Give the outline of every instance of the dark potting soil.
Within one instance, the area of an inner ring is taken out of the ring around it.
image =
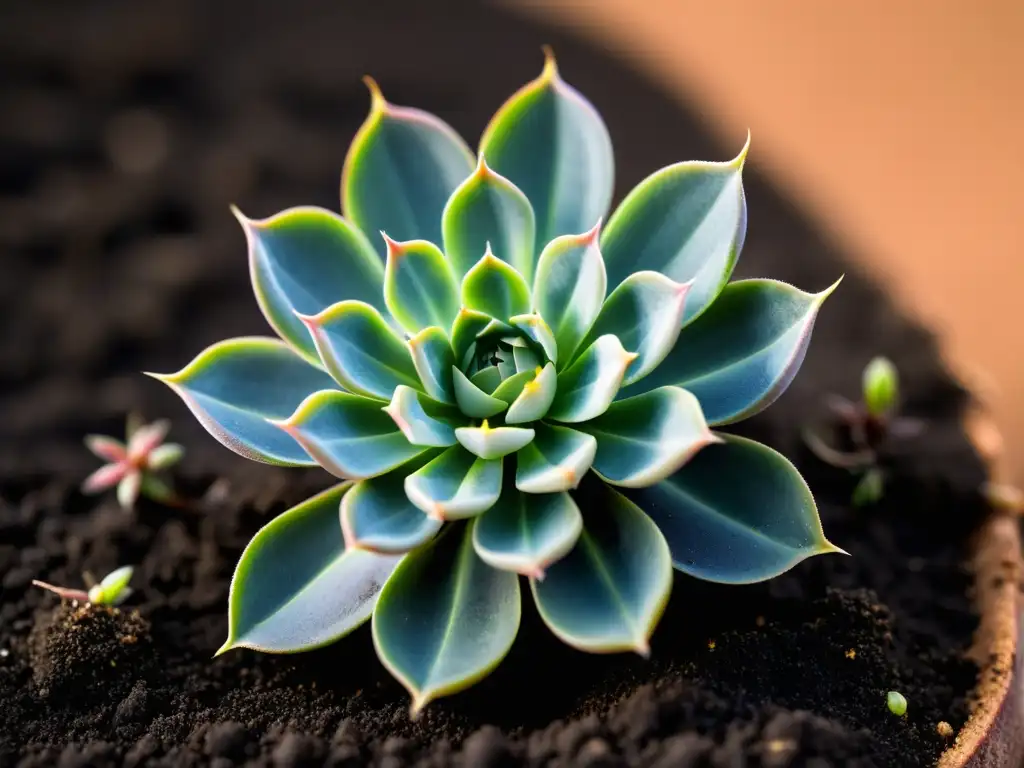
[[[758,172],[756,131],[747,176],[750,228],[737,276],[765,275],[819,291],[845,272],[846,280],[825,306],[803,371],[778,404],[736,430],[769,443],[798,461],[818,499],[826,533],[853,556],[818,556],[767,584],[728,588],[678,576],[669,608],[654,638],[652,658],[584,655],[561,645],[541,626],[528,599],[514,651],[492,676],[466,693],[437,702],[415,723],[408,721],[406,694],[376,662],[366,628],[325,650],[287,658],[237,651],[211,661],[226,633],[226,594],[237,557],[253,533],[270,518],[330,482],[322,472],[274,469],[246,462],[207,437],[172,394],[137,372],[177,369],[206,345],[227,336],[269,333],[250,294],[242,234],[226,209],[234,201],[251,216],[264,216],[297,203],[337,208],[337,181],[346,146],[366,113],[368,98],[358,78],[372,72],[392,101],[431,108],[472,138],[506,96],[540,70],[540,43],[554,44],[564,76],[592,99],[608,120],[619,162],[619,195],[656,168],[683,158],[732,158],[744,137],[715,141],[692,112],[596,48],[497,9],[457,3],[189,0],[11,2],[4,4],[0,31],[0,250],[3,254],[0,380],[0,766],[384,765],[915,766],[931,765],[946,744],[935,728],[941,720],[959,729],[977,670],[962,657],[976,625],[963,566],[969,537],[985,513],[977,492],[985,473],[958,424],[966,396],[941,365],[933,338],[901,314]],[[875,508],[853,509],[848,502],[854,478],[818,464],[800,445],[800,428],[821,416],[820,401],[828,391],[855,397],[862,366],[878,352],[891,356],[902,370],[908,412],[928,420],[925,434],[892,452],[886,496]],[[198,502],[180,510],[143,503],[135,513],[122,513],[112,498],[83,498],[75,487],[96,464],[79,442],[84,432],[117,432],[130,409],[176,418],[172,437],[189,447],[178,481]],[[83,570],[101,574],[122,564],[136,564],[135,593],[120,611],[72,607],[29,585],[34,577],[78,587]],[[905,719],[886,710],[885,692],[900,690],[910,703]]]

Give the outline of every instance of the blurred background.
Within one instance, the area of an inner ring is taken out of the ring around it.
[[[513,89],[540,71],[540,43],[554,43],[567,78],[591,98],[609,121],[620,165],[618,194],[659,166],[682,158],[728,159],[751,131],[751,204],[747,268],[787,280],[786,246],[805,260],[832,250],[874,275],[900,306],[938,334],[945,356],[966,383],[990,404],[1007,440],[1006,477],[1024,483],[1024,361],[1017,299],[1024,280],[1024,208],[1017,185],[1024,169],[1024,3],[1019,0],[864,0],[844,3],[815,0],[590,0],[507,0],[501,3],[325,0],[3,0],[0,11],[0,297],[7,307],[0,332],[0,388],[6,401],[0,464],[37,472],[65,458],[88,465],[77,436],[137,404],[184,416],[178,404],[139,381],[138,369],[175,370],[199,350],[226,335],[265,332],[239,265],[245,243],[226,206],[234,201],[255,218],[301,202],[337,208],[337,180],[346,145],[366,114],[368,99],[358,78],[371,71],[394,103],[412,103],[435,111],[474,141],[489,115]],[[74,453],[38,439],[43,427],[62,431]],[[833,280],[833,263],[822,259],[820,281],[803,287],[818,291]],[[878,330],[879,352],[890,341]]]
[[[514,4],[534,15],[570,27],[612,49],[691,104],[696,104],[709,124],[738,148],[748,128],[752,131],[751,157],[883,283],[894,299],[938,334],[947,359],[972,390],[990,404],[1005,438],[1007,452],[1000,471],[1018,483],[1024,482],[1024,328],[1018,312],[1024,275],[1024,6],[1021,0],[820,2],[816,0],[644,0],[522,0]]]

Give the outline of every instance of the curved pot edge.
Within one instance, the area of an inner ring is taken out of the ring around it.
[[[1024,764],[1024,657],[1017,653],[1018,640],[1024,631],[1022,624],[1021,578],[1024,568],[1022,560],[1019,518],[1014,514],[996,511],[983,525],[972,542],[969,567],[974,576],[974,597],[981,619],[968,655],[980,668],[978,682],[971,694],[971,714],[953,743],[940,757],[936,768],[1012,768]],[[999,433],[987,414],[976,410],[967,418],[967,430],[981,453],[994,467],[994,456],[985,448],[992,445],[988,438]]]

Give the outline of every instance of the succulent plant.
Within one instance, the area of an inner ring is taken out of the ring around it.
[[[769,579],[814,554],[841,551],[825,539],[809,488],[788,459],[762,444],[710,430],[756,414],[784,392],[802,361],[819,308],[835,286],[811,294],[773,280],[728,281],[743,244],[747,217],[741,176],[747,147],[730,162],[684,162],[659,170],[630,192],[602,228],[614,191],[610,135],[595,108],[560,77],[549,51],[543,73],[508,99],[488,125],[475,156],[450,126],[426,112],[389,104],[371,79],[371,112],[350,146],[340,183],[344,217],[316,207],[293,208],[257,222],[235,211],[247,237],[251,275],[259,307],[280,338],[238,338],[212,345],[176,374],[161,375],[218,441],[245,457],[272,464],[323,467],[344,481],[279,516],[257,533],[237,566],[230,593],[228,648],[292,653],[332,643],[370,618],[378,658],[412,693],[414,715],[430,700],[461,690],[492,671],[511,647],[520,622],[520,576],[526,576],[541,616],[558,638],[587,652],[648,651],[649,638],[667,602],[675,568],[701,579],[740,584]]]
[[[108,462],[86,478],[81,487],[83,493],[96,494],[115,486],[118,501],[125,510],[133,508],[140,494],[157,502],[170,502],[176,498],[170,486],[159,477],[158,473],[175,465],[185,453],[181,445],[163,442],[171,425],[166,419],[143,425],[137,415],[129,415],[125,442],[103,435],[88,435],[85,439],[86,446],[96,456]]]
[[[86,574],[84,579],[87,585],[88,590],[80,590],[57,586],[38,580],[33,580],[32,584],[57,594],[63,599],[98,605],[116,606],[124,602],[131,595],[132,590],[128,585],[133,574],[133,567],[125,566],[114,570],[97,583],[90,575]]]

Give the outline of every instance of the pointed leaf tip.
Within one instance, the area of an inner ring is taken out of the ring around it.
[[[544,63],[540,79],[543,81],[548,81],[556,79],[559,75],[556,57],[552,47],[548,44],[543,44],[541,48],[544,58]]]
[[[371,98],[371,114],[382,112],[387,108],[388,104],[377,81],[371,75],[364,75],[362,81],[369,91]]]

